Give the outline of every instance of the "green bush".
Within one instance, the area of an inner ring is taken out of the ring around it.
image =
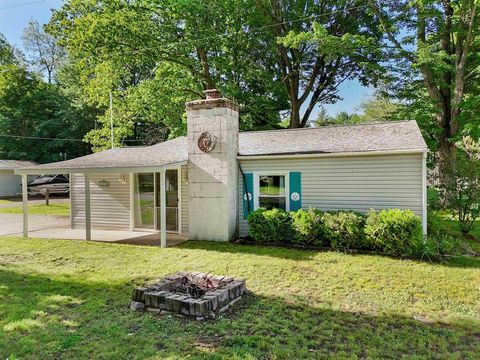
[[[252,212],[248,215],[249,229],[249,234],[254,241],[260,243],[270,243],[287,242],[289,238],[290,220],[288,213],[280,209],[274,209],[268,210],[263,207]]]
[[[461,254],[462,248],[459,239],[446,234],[439,234],[435,235],[428,235],[425,241],[419,242],[412,255],[420,258],[433,259],[438,259],[446,255],[456,256]]]
[[[342,250],[353,248],[364,248],[364,232],[365,218],[363,215],[353,212],[345,212],[341,211],[334,213],[325,213],[323,217],[323,221],[330,244],[333,249]]]
[[[319,246],[328,246],[330,241],[326,238],[325,227],[323,221],[323,212],[314,208],[310,208],[307,210],[301,209],[295,212],[291,211],[290,215],[292,220],[293,242],[297,244]]]
[[[405,255],[415,255],[423,240],[421,221],[419,217],[415,215],[412,211],[408,210],[391,209],[387,210],[377,211],[371,210],[368,215],[366,222],[365,231],[367,243],[373,248],[382,251],[387,254],[396,256]]]

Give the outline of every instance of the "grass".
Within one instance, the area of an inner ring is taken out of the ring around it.
[[[49,206],[42,204],[29,205],[29,214],[36,215],[50,215],[65,216],[69,216],[70,212],[70,203],[51,203]],[[18,203],[18,206],[12,206],[0,208],[0,213],[20,214],[23,212],[21,203]]]
[[[0,240],[0,358],[52,359],[56,358],[227,359],[374,358],[449,358],[474,359],[480,357],[480,259],[460,258],[437,264],[367,255],[352,255],[335,252],[318,252],[206,242],[187,242],[178,247],[165,249],[124,245],[5,237]],[[251,291],[234,310],[215,320],[204,322],[130,311],[127,306],[133,287],[180,270],[208,271],[247,279],[247,286]]]

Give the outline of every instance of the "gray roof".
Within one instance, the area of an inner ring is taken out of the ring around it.
[[[31,167],[36,165],[37,163],[31,161],[9,160],[0,160],[0,174],[5,175],[12,175],[15,173],[15,169],[18,169],[26,167]]]
[[[1,160],[0,158],[0,170],[11,170],[24,167],[36,165],[38,163],[36,163],[32,161],[10,160]]]
[[[296,154],[363,152],[426,149],[426,145],[416,122],[412,121],[398,121],[396,122],[372,123],[353,125],[341,125],[325,126],[317,128],[295,129],[249,132],[240,134],[240,146],[239,155],[248,156]]]
[[[79,169],[116,168],[120,168],[160,166],[178,162],[186,161],[188,157],[186,137],[181,137],[151,146],[141,147],[127,147],[111,149],[69,160],[40,165],[32,167],[25,167],[21,169],[49,170],[50,169]]]
[[[239,133],[239,156],[330,153],[365,152],[426,149],[426,145],[415,121],[401,121],[397,122],[374,123],[358,125],[338,126],[326,126],[317,128],[243,132]],[[128,147],[112,149],[70,160],[30,167],[22,167],[22,169],[46,170],[51,169],[65,169],[126,168],[158,166],[187,161],[188,157],[188,146],[186,137],[178,137],[178,138],[147,147]]]

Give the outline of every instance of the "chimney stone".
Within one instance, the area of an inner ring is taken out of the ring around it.
[[[221,96],[217,90],[206,90],[206,99],[187,102],[188,161],[189,197],[189,238],[193,240],[205,240],[228,241],[234,238],[237,233],[238,201],[238,167],[237,163],[239,126],[239,109],[238,104]]]

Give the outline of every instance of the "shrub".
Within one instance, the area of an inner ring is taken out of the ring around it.
[[[421,221],[419,217],[415,215],[412,211],[408,210],[390,209],[392,210],[370,211],[366,220],[365,232],[367,242],[372,248],[380,250],[387,254],[396,256],[403,255],[413,255],[417,250],[423,240]]]
[[[249,234],[254,241],[259,243],[280,242],[284,242],[288,241],[290,225],[290,218],[287,212],[280,209],[274,209],[268,210],[263,207],[252,212],[248,215],[249,229]]]
[[[457,149],[455,153],[445,161],[443,172],[440,178],[440,188],[444,197],[444,201],[457,217],[460,224],[462,233],[469,233],[476,221],[480,216],[480,143],[467,136],[463,140],[456,143]]]
[[[301,209],[295,212],[291,212],[290,215],[292,220],[293,242],[297,244],[320,246],[328,246],[329,243],[326,237],[325,228],[323,221],[323,212],[314,208],[310,208],[307,210]]]
[[[460,255],[462,248],[459,239],[446,234],[438,234],[436,235],[430,235],[424,240],[426,241],[419,242],[412,255],[420,258],[435,259],[441,258],[442,256],[449,255],[455,256],[456,255]]]
[[[364,230],[365,218],[363,215],[353,212],[345,212],[342,211],[334,213],[324,213],[323,220],[327,236],[330,242],[330,245],[333,249],[342,250],[353,248],[360,248],[364,247]]]

